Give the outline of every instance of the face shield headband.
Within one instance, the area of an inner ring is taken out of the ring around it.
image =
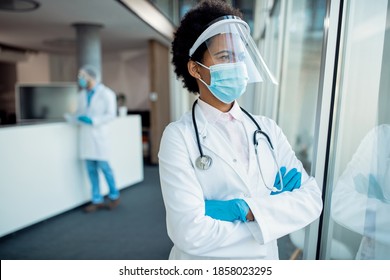
[[[276,80],[263,59],[257,47],[250,34],[250,28],[246,22],[235,16],[223,16],[211,22],[204,32],[199,36],[189,51],[189,55],[191,58],[199,46],[205,43],[214,65],[225,63],[234,63],[241,62],[245,63],[249,77],[248,83],[263,82],[270,82],[273,84],[277,84]]]

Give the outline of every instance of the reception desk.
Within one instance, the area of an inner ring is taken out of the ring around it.
[[[56,215],[88,202],[91,197],[91,188],[83,162],[78,157],[78,127],[62,122],[60,123],[51,123],[8,127],[0,128],[0,237]],[[113,169],[118,188],[122,189],[143,181],[144,177],[143,168],[142,134],[141,121],[139,114],[115,119],[109,124],[110,162]],[[103,195],[108,193],[107,185],[101,173],[101,188]]]

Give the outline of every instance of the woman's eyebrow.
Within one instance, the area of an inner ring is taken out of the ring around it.
[[[232,51],[226,50],[222,50],[220,51],[219,51],[213,54],[214,55],[218,55],[224,53],[230,53],[230,54],[234,52]]]

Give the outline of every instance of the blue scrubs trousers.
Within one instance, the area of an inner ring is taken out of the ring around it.
[[[116,185],[112,169],[107,161],[86,160],[86,165],[89,177],[92,187],[92,203],[96,204],[103,203],[104,199],[100,192],[99,176],[98,169],[100,169],[103,173],[107,182],[109,189],[109,193],[108,197],[112,200],[118,199],[120,195]]]

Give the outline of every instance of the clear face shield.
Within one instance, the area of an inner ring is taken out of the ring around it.
[[[276,79],[268,68],[250,34],[250,29],[247,23],[242,20],[238,17],[232,16],[224,16],[212,22],[209,26],[198,38],[188,53],[191,58],[199,46],[205,43],[210,56],[214,65],[228,63],[233,63],[242,62],[245,64],[249,78],[247,83],[266,82],[270,82],[273,84],[277,84]]]

